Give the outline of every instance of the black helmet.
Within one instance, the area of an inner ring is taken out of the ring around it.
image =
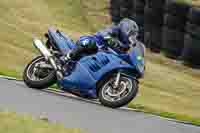
[[[124,33],[124,36],[130,37],[128,36],[133,36],[137,37],[139,30],[139,28],[136,22],[130,19],[126,18],[123,19],[123,21],[122,19],[118,25],[122,33],[123,35]]]

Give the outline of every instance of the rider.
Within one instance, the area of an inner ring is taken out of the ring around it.
[[[118,25],[114,25],[109,27],[108,28],[96,33],[95,35],[89,36],[80,37],[80,39],[76,42],[77,46],[77,47],[69,52],[65,57],[65,59],[66,61],[71,60],[77,60],[81,58],[81,56],[90,54],[94,54],[98,51],[99,47],[102,47],[102,44],[107,44],[109,48],[110,47],[114,49],[123,50],[121,51],[126,51],[129,49],[130,43],[137,43],[137,37],[139,30],[138,25],[132,20],[126,18],[122,20],[121,21]],[[130,36],[132,36],[132,42],[130,42]],[[98,42],[103,42],[100,44],[96,43]]]

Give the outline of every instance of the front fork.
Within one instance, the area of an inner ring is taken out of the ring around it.
[[[121,74],[121,72],[118,72],[117,75],[116,79],[114,83],[114,88],[118,88],[120,80]]]

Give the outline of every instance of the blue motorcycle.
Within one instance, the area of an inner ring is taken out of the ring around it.
[[[100,49],[96,54],[83,56],[81,59],[75,62],[67,62],[63,64],[59,62],[61,62],[61,58],[63,54],[76,47],[76,44],[66,35],[62,32],[53,29],[49,29],[45,35],[47,39],[45,46],[43,42],[38,39],[34,39],[33,43],[36,48],[40,51],[41,55],[32,60],[27,66],[24,71],[23,79],[27,86],[31,88],[40,89],[44,89],[49,87],[56,83],[63,91],[69,92],[80,97],[96,99],[99,99],[100,103],[107,107],[116,108],[126,105],[135,98],[138,91],[138,87],[139,79],[143,77],[145,68],[144,56],[145,52],[145,46],[141,43],[135,43],[138,45],[132,46],[130,43],[130,50],[126,52],[118,52],[108,47]],[[101,40],[97,37],[95,41]]]

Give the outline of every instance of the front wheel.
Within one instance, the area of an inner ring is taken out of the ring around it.
[[[100,87],[98,93],[100,102],[105,106],[113,108],[123,107],[122,106],[126,105],[136,97],[138,90],[138,81],[134,80],[136,79],[131,79],[130,77],[123,75],[121,75],[119,83],[119,85],[116,89],[114,86],[114,83],[116,78],[116,74],[113,74],[106,79],[102,80],[98,87]]]
[[[25,69],[23,74],[23,78],[26,85],[31,88],[40,89],[44,89],[49,87],[55,83],[56,83],[56,72],[51,66],[48,62],[46,62],[44,57],[42,56],[38,56],[29,63]]]

